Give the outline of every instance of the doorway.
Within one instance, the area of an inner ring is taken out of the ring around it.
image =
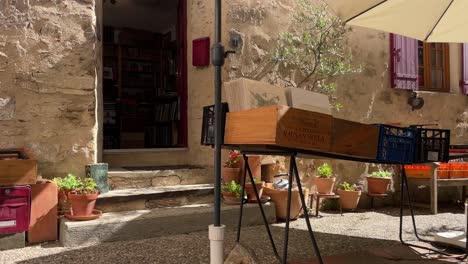
[[[103,147],[105,151],[110,150],[143,150],[177,148],[183,148],[187,146],[187,73],[186,52],[187,48],[186,39],[186,0],[171,1],[157,0],[104,0],[103,7],[103,75],[102,79],[103,95]]]

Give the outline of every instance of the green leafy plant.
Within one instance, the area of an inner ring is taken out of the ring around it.
[[[81,185],[81,180],[76,176],[70,173],[64,178],[61,178],[57,177],[52,180],[57,184],[59,190],[71,191],[76,189],[80,187]]]
[[[317,173],[320,178],[331,178],[332,174],[332,170],[328,163],[323,163],[322,165],[317,168]]]
[[[391,178],[392,173],[390,171],[386,170],[379,170],[378,172],[374,172],[370,174],[370,177],[381,178]]]
[[[89,194],[96,193],[97,191],[96,184],[93,178],[86,178],[82,179],[70,173],[64,178],[59,178],[57,177],[52,180],[57,184],[59,190],[63,190],[78,194]]]
[[[277,82],[280,81],[287,86],[292,87],[296,87],[323,93],[329,95],[332,104],[335,109],[339,111],[343,106],[337,101],[335,95],[337,84],[333,77],[350,73],[356,73],[361,71],[361,67],[353,67],[351,51],[345,41],[345,34],[350,31],[350,28],[345,26],[337,17],[330,13],[326,5],[313,3],[315,1],[305,0],[296,0],[297,4],[292,19],[290,29],[286,32],[280,33],[276,48],[273,54],[273,60],[277,67],[274,73],[273,79]]]
[[[237,195],[235,196],[240,196],[242,191],[241,186],[241,185],[236,183],[235,181],[231,181],[231,182],[226,184],[222,186],[222,191],[224,192],[233,193]]]
[[[346,191],[356,191],[356,186],[354,185],[349,184],[351,183],[345,182],[341,184],[342,189]]]

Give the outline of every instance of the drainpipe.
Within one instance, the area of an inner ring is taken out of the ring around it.
[[[215,67],[215,80],[214,84],[215,90],[215,149],[214,158],[215,178],[214,195],[215,193],[214,210],[214,224],[209,226],[210,252],[210,264],[222,264],[224,261],[224,232],[225,226],[221,224],[221,160],[222,122],[222,107],[221,102],[222,98],[221,83],[221,70],[224,63],[224,47],[221,42],[221,14],[222,10],[221,5],[221,0],[215,0],[215,42],[211,49],[211,56],[212,63]]]

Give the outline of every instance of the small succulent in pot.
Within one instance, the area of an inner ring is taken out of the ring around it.
[[[222,192],[223,198],[225,203],[229,205],[237,205],[241,202],[241,197],[240,197],[242,192],[241,185],[237,183],[234,180],[228,183],[227,183],[222,186]]]
[[[338,194],[340,195],[340,199],[341,207],[344,209],[348,209],[352,210],[356,209],[361,195],[361,187],[356,185],[357,184],[351,184],[347,182],[340,184],[341,188],[337,190]]]
[[[93,212],[96,200],[99,194],[94,179],[90,178],[85,178],[81,179],[78,179],[78,183],[68,194],[68,199],[70,200],[72,209],[71,211],[73,216],[89,216],[93,214]]]
[[[368,193],[373,194],[385,194],[391,181],[391,178],[392,174],[390,171],[386,170],[379,170],[378,172],[374,172],[367,177],[366,177],[368,185]]]
[[[332,170],[328,163],[323,163],[322,165],[317,168],[317,173],[318,177],[316,179],[316,188],[318,193],[321,194],[332,194],[336,178],[332,176]]]
[[[68,194],[80,186],[80,180],[78,177],[71,173],[69,173],[66,177],[62,178],[58,177],[54,178],[53,181],[57,186],[58,190],[58,209],[60,215],[70,211],[71,204],[68,198]]]

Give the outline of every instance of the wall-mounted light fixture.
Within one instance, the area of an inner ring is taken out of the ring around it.
[[[233,35],[231,39],[231,45],[232,47],[237,48],[239,45],[239,39],[240,39],[239,35]]]
[[[408,99],[408,103],[412,108],[413,112],[415,110],[421,109],[424,105],[424,100],[421,96],[420,98],[416,92],[412,92],[409,98]]]

